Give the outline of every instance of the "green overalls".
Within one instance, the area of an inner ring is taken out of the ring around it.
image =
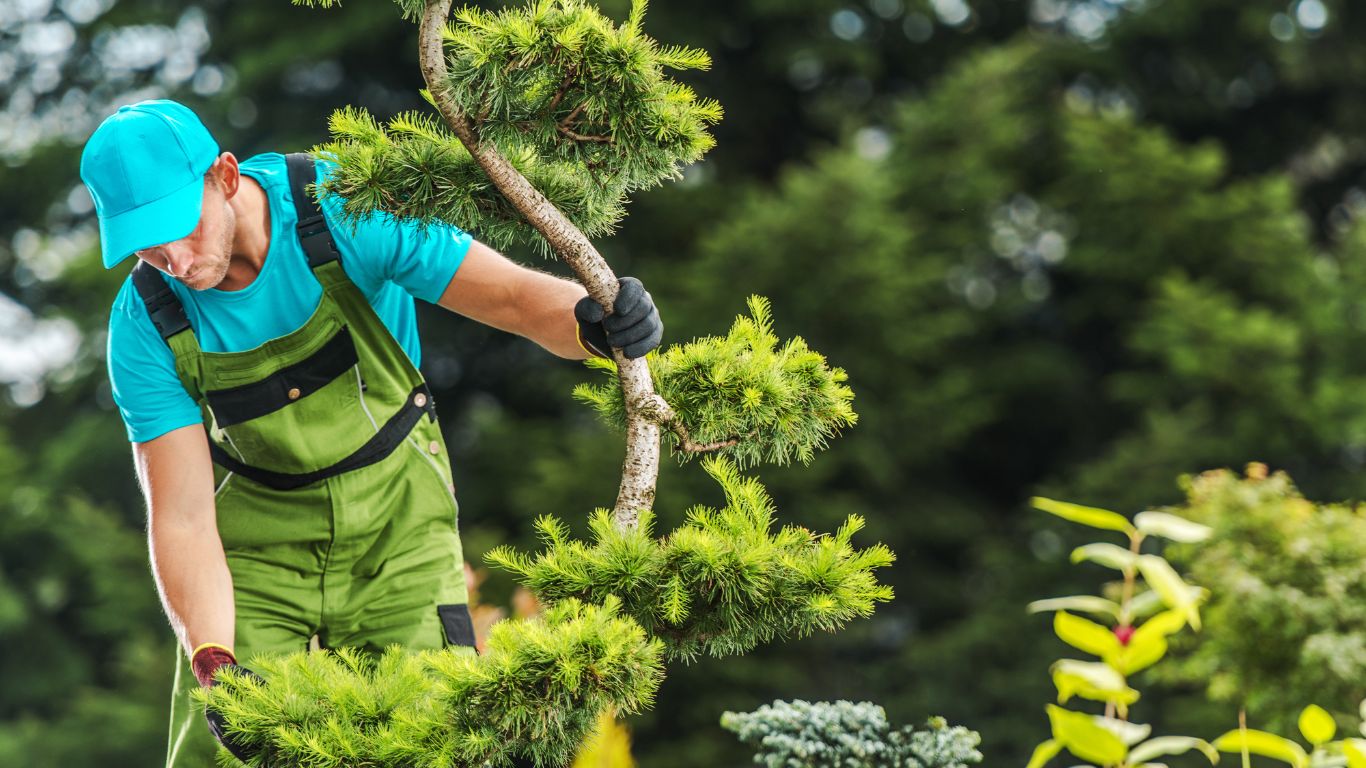
[[[378,652],[393,643],[417,649],[475,644],[468,611],[453,484],[432,397],[421,375],[362,294],[347,277],[320,210],[304,189],[316,176],[308,155],[289,155],[287,160],[301,243],[324,293],[317,310],[300,329],[245,352],[211,353],[201,350],[180,303],[159,273],[140,262],[133,280],[159,332],[171,347],[180,380],[201,407],[213,457],[217,522],[235,592],[235,653],[245,666],[255,654],[307,650],[314,635],[323,649],[347,646]],[[188,694],[197,685],[183,653],[179,653],[166,766],[212,766],[213,740]]]

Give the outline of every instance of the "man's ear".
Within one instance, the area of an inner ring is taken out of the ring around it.
[[[240,172],[237,159],[232,153],[226,151],[221,153],[208,170],[217,180],[221,189],[223,190],[225,199],[231,199],[238,191],[240,184]]]

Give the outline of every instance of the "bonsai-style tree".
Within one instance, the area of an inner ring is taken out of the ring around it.
[[[609,378],[574,392],[627,434],[625,458],[615,507],[591,515],[591,541],[570,540],[563,523],[547,517],[538,522],[546,550],[533,556],[502,548],[489,555],[492,564],[513,572],[549,607],[542,622],[506,622],[495,628],[482,657],[462,648],[411,655],[395,649],[376,661],[353,654],[318,654],[254,661],[267,683],[227,676],[200,698],[224,714],[238,741],[262,749],[257,765],[480,766],[527,756],[539,765],[565,764],[604,708],[630,713],[648,704],[662,677],[662,659],[744,652],[767,640],[838,628],[892,595],[872,574],[894,558],[882,544],[856,551],[850,540],[864,522],[853,516],[832,536],[789,525],[774,531],[773,504],[761,484],[740,471],[761,462],[809,461],[828,439],[856,421],[845,374],[796,338],[781,344],[772,332],[768,301],[754,296],[727,336],[700,339],[637,359],[589,360]],[[628,19],[619,26],[581,0],[544,0],[494,13],[466,8],[450,19],[450,0],[397,0],[403,14],[420,23],[419,54],[428,99],[439,115],[404,113],[382,124],[358,108],[342,109],[331,118],[332,140],[314,151],[338,165],[316,194],[338,196],[350,220],[381,213],[427,222],[448,221],[473,231],[496,248],[524,241],[566,261],[597,302],[612,307],[618,279],[588,239],[613,231],[629,194],[673,178],[714,144],[707,128],[721,118],[721,108],[664,73],[710,65],[704,51],[661,45],[642,32],[646,1],[634,0]],[[707,452],[704,468],[726,492],[724,508],[694,507],[682,527],[658,539],[650,532],[662,435],[680,461]],[[326,7],[334,0],[301,0]]]

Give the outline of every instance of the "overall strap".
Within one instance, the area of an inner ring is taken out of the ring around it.
[[[134,287],[144,303],[153,324],[163,339],[169,341],[171,337],[191,327],[182,304],[166,282],[149,263],[140,260],[131,273]]]
[[[296,232],[311,268],[316,271],[322,266],[339,258],[339,253],[329,227],[317,202],[307,189],[317,179],[314,158],[306,153],[290,153],[285,156],[290,189],[297,218]]]

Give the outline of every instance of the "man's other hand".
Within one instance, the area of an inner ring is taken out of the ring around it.
[[[232,652],[222,646],[206,644],[197,650],[191,660],[191,667],[201,686],[210,687],[217,683],[216,676],[220,673],[248,677],[261,684],[265,683],[264,679],[250,669],[238,665]],[[260,753],[260,747],[244,744],[228,731],[226,720],[223,714],[210,706],[206,708],[205,714],[209,729],[219,743],[241,762],[247,763]]]

